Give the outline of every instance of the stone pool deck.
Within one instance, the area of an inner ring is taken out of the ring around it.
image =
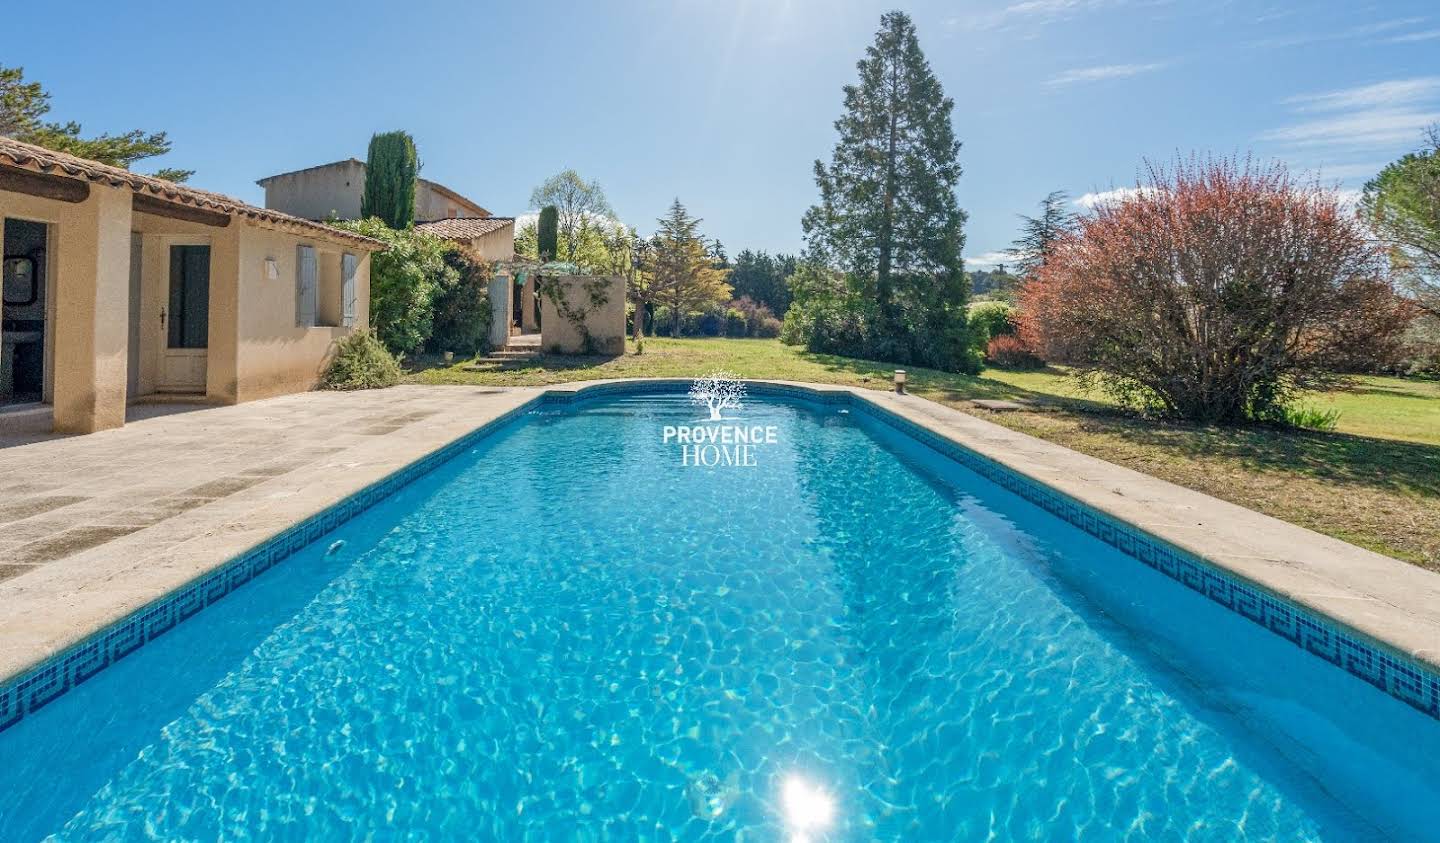
[[[228,407],[205,407],[140,419],[117,430],[66,438],[0,436],[0,682],[5,680],[217,567],[251,547],[547,391],[570,392],[587,386],[578,382],[540,389],[412,385],[365,393],[306,393]],[[854,388],[796,384],[822,392],[845,391],[864,398],[1285,597],[1310,607],[1393,649],[1440,669],[1440,576],[1213,498],[1040,440],[922,398]]]

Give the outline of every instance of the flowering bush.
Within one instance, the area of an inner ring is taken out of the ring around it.
[[[1206,423],[1285,419],[1285,410],[1300,390],[1325,387],[1359,363],[1395,357],[1410,311],[1385,280],[1383,256],[1334,192],[1293,181],[1282,166],[1193,159],[1168,170],[1150,167],[1148,184],[1117,201],[1098,206],[1064,239],[1021,292],[1019,336],[1047,360],[1072,363],[1085,378],[1127,403]]]
[[[1040,369],[1045,367],[1045,361],[1038,356],[1016,335],[1003,334],[990,340],[986,349],[986,359],[991,365],[1008,369]]]

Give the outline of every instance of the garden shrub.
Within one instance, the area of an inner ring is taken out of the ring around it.
[[[361,329],[349,334],[338,342],[335,353],[322,376],[321,385],[324,389],[339,390],[351,390],[381,388],[395,385],[401,377],[400,363],[370,331]]]
[[[724,327],[724,314],[714,311],[707,311],[699,316],[695,321],[695,332],[706,337],[713,337],[720,336]]]
[[[740,333],[733,334],[737,336],[761,336],[761,327],[766,320],[774,320],[775,316],[773,311],[766,305],[747,296],[741,296],[730,303],[731,309],[739,312],[742,316],[744,324]],[[779,334],[772,332],[771,337]]]
[[[1035,354],[1019,337],[1009,334],[1003,334],[990,340],[986,348],[986,358],[989,363],[997,367],[1006,369],[1029,370],[1045,368],[1045,361]]]
[[[773,316],[763,317],[755,329],[754,336],[761,338],[775,338],[781,335],[783,324],[781,320]]]
[[[922,366],[972,374],[980,370],[983,353],[970,342],[964,303],[946,304],[943,296],[919,297],[898,290],[892,299],[888,317],[882,318],[874,293],[863,280],[806,264],[791,277],[793,300],[780,336],[783,342],[805,346],[809,351]],[[905,290],[923,290],[923,285],[908,285]]]
[[[384,345],[395,354],[408,353],[420,347],[431,334],[433,322],[433,301],[437,291],[455,284],[455,271],[445,261],[446,244],[438,238],[409,229],[399,230],[391,229],[377,217],[364,220],[337,222],[335,226],[386,242],[387,250],[373,254],[371,261],[370,294],[370,328]]]
[[[986,348],[992,338],[1015,334],[1015,326],[1012,320],[1014,308],[1004,301],[992,300],[974,303],[970,306],[968,314],[968,324],[970,335],[977,348]]]
[[[734,307],[729,307],[725,313],[725,336],[730,337],[746,337],[749,332],[745,313]]]
[[[1384,255],[1335,193],[1292,180],[1283,166],[1193,159],[1168,170],[1150,167],[1148,184],[1121,200],[1097,206],[1057,243],[1052,254],[1021,291],[1019,335],[1046,360],[1073,363],[1082,377],[1125,403],[1204,423],[1278,420],[1300,391],[1328,387],[1359,361],[1393,357],[1411,313],[1384,278]]]
[[[488,296],[488,288],[491,277],[489,264],[475,258],[463,249],[452,248],[444,253],[444,262],[454,273],[442,278],[433,302],[433,325],[428,347],[433,351],[452,351],[464,354],[472,354],[485,350],[492,316]]]

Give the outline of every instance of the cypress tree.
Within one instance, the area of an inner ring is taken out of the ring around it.
[[[811,258],[847,271],[872,297],[876,316],[873,353],[901,362],[915,362],[952,369],[974,369],[976,362],[967,358],[964,321],[968,289],[962,262],[964,212],[959,208],[955,192],[960,175],[959,148],[951,121],[955,102],[946,96],[920,48],[913,23],[904,12],[884,13],[875,40],[858,63],[859,83],[844,87],[845,113],[834,123],[839,135],[829,166],[817,160],[813,168],[821,199],[802,219]]]
[[[378,217],[392,229],[401,230],[411,227],[415,220],[415,192],[419,166],[415,145],[410,135],[402,130],[374,134],[368,147],[366,176],[361,205],[362,218]]]
[[[558,236],[558,211],[555,205],[548,205],[541,209],[537,226],[538,255],[542,262],[557,260]]]

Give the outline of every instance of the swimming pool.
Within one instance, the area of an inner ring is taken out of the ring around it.
[[[704,424],[683,395],[616,395],[532,407],[268,571],[0,733],[0,839],[348,837],[363,829],[478,839],[818,839],[1261,839],[1434,839],[1440,826],[1440,723],[851,406],[752,396],[740,414],[745,425],[773,429],[740,465],[691,466],[664,428]]]

